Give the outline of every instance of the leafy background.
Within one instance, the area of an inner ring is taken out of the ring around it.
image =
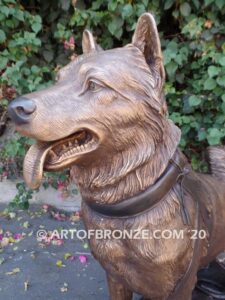
[[[90,28],[104,49],[121,46],[130,42],[138,18],[143,12],[150,11],[154,13],[158,25],[164,56],[164,60],[167,76],[165,90],[171,118],[182,130],[182,139],[180,145],[190,159],[194,169],[205,170],[204,160],[201,154],[209,144],[214,145],[224,142],[225,130],[225,0],[219,0],[174,0],[108,1],[102,0],[90,1],[63,0],[53,1],[29,0],[0,0],[0,116],[3,116],[9,101],[16,96],[46,87],[54,82],[54,76],[57,70],[74,58],[75,53],[81,54],[81,38],[84,28]],[[13,134],[0,145],[0,173],[3,177],[18,176],[21,169],[21,160],[32,140]],[[67,173],[59,175],[47,175],[44,185],[53,184],[68,180]]]

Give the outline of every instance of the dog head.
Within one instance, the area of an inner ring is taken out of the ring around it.
[[[104,156],[110,158],[124,152],[135,153],[136,157],[129,156],[130,160],[135,159],[139,164],[153,155],[157,147],[163,140],[168,122],[166,105],[162,91],[165,77],[159,36],[153,16],[147,12],[140,17],[131,43],[124,47],[104,51],[97,45],[93,36],[88,30],[84,31],[82,44],[84,54],[78,57],[58,72],[57,81],[52,87],[17,98],[9,105],[9,113],[16,125],[16,129],[24,135],[29,136],[38,141],[31,147],[24,160],[24,175],[27,185],[35,189],[40,185],[43,169],[54,171],[76,164],[84,166],[92,161],[102,161]]]

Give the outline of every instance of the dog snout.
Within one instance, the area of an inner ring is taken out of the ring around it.
[[[8,112],[10,117],[14,123],[19,125],[27,123],[30,121],[36,109],[36,105],[34,101],[25,97],[19,97],[12,101],[8,107]]]

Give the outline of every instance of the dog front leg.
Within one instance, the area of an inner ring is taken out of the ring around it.
[[[108,287],[109,289],[110,300],[132,300],[133,293],[123,285],[119,282],[117,281],[109,275],[107,274]]]

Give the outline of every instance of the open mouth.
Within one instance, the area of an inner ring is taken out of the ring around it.
[[[74,134],[62,140],[53,143],[48,152],[45,161],[44,168],[47,170],[52,170],[60,168],[65,167],[65,164],[69,164],[79,155],[87,153],[94,150],[98,143],[97,137],[91,132],[87,130],[80,130]]]
[[[26,155],[24,161],[23,170],[24,178],[26,182],[29,187],[35,189],[40,186],[43,175],[43,170],[50,171],[56,171],[70,166],[80,157],[95,150],[98,146],[99,140],[95,133],[88,129],[81,129],[71,135],[57,141],[51,142],[41,142],[39,141],[35,144],[31,146]]]

